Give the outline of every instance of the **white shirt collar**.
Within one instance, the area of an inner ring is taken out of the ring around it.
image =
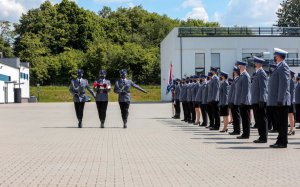
[[[256,68],[256,73],[261,70],[262,70],[262,67],[261,67],[257,69]]]

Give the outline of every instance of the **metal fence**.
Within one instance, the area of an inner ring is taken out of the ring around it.
[[[300,35],[300,27],[217,27],[213,28],[209,27],[183,27],[179,28],[178,36],[181,37],[299,37]]]

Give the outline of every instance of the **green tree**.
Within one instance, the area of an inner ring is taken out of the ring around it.
[[[277,12],[278,20],[276,26],[283,27],[299,27],[300,25],[300,0],[285,0],[281,3],[281,7]]]

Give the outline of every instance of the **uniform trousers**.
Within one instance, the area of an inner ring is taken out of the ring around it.
[[[200,104],[200,107],[203,121],[203,125],[207,126],[207,104]]]
[[[240,123],[241,123],[240,109],[239,108],[237,105],[230,105],[231,112],[233,120],[233,131],[236,133],[240,133],[241,131]]]
[[[127,122],[128,117],[129,113],[128,109],[129,110],[130,103],[128,102],[119,102],[120,110],[121,108],[121,113],[123,121]]]
[[[259,105],[258,104],[254,104],[253,107],[253,111],[255,120],[255,124],[257,125],[259,136],[259,140],[266,141],[267,141],[268,135],[268,128],[267,119],[266,110],[266,106],[259,107]]]
[[[180,101],[179,100],[175,100],[175,106],[174,104],[175,110],[175,115],[176,117],[180,117],[181,110],[180,105]]]
[[[108,101],[96,101],[96,104],[97,108],[100,121],[105,121],[106,117],[106,113],[108,104]]]
[[[242,120],[242,124],[243,132],[242,136],[245,137],[250,137],[250,113],[251,107],[248,105],[243,105],[239,106],[241,118]]]
[[[83,117],[83,113],[85,104],[85,102],[74,102],[74,104],[76,115],[78,120],[81,121]]]
[[[276,116],[276,120],[275,122],[277,125],[279,135],[278,135],[276,144],[283,145],[287,145],[288,141],[288,117],[289,107],[287,106],[276,106],[275,109]]]

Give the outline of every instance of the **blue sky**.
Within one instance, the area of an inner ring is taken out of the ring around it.
[[[232,26],[236,25],[241,26],[271,26],[275,23],[277,18],[275,14],[279,7],[282,0],[74,0],[83,8],[98,12],[104,6],[109,6],[114,10],[120,7],[129,7],[141,5],[147,10],[152,12],[156,12],[160,14],[165,14],[172,18],[185,19],[189,18],[202,19],[206,21],[218,21],[224,26]],[[32,8],[36,8],[45,0],[0,0],[0,20],[8,20],[13,22],[17,22],[21,15],[21,14],[26,12]],[[49,0],[53,3],[61,2],[59,0]]]

